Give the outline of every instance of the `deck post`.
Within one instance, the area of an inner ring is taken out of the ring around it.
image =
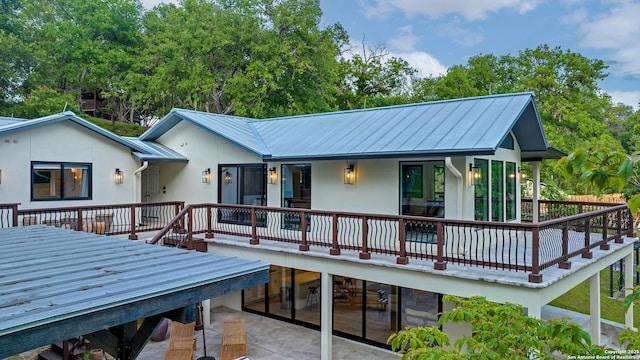
[[[615,243],[623,243],[622,234],[622,209],[618,209],[616,213],[617,224],[616,225],[617,235],[616,233]]]
[[[130,206],[130,232],[129,239],[132,240],[136,240],[139,238],[136,234],[136,211],[137,207],[135,204]]]
[[[251,213],[251,235],[250,244],[253,245],[257,245],[259,244],[259,240],[257,234],[257,226],[256,221],[257,223],[256,217],[255,208],[252,207],[250,211]]]
[[[309,251],[309,246],[307,243],[307,226],[308,226],[306,218],[306,214],[305,210],[300,212],[301,224],[301,243],[299,246],[299,251]]]
[[[368,224],[366,215],[361,217],[362,223],[362,237],[361,235],[362,246],[361,251],[358,258],[367,260],[370,259],[371,255],[369,252],[368,248],[368,244],[367,240],[368,236]]]
[[[532,272],[529,276],[529,282],[536,283],[542,283],[542,274],[540,274],[539,259],[539,227],[532,228]]]
[[[634,283],[633,279],[634,267],[634,255],[633,251],[623,259],[625,265],[624,269],[625,283],[625,297],[629,295],[633,292]],[[625,313],[625,326],[636,331],[638,330],[634,326],[634,313],[633,309],[635,303],[631,302],[628,309]]]
[[[17,227],[18,225],[18,204],[12,204],[12,227]]]
[[[586,218],[585,230],[584,247],[587,251],[582,253],[582,258],[591,259],[593,256],[593,254],[590,249],[591,249],[590,245],[591,223],[591,217]]]
[[[434,265],[434,269],[439,270],[446,270],[446,263],[444,260],[444,226],[443,222],[439,221],[436,226],[437,226],[437,259]]]
[[[213,210],[211,206],[212,205],[207,205],[206,209],[207,213],[207,231],[205,235],[205,238],[214,238],[214,234],[212,230],[213,216]]]
[[[76,230],[79,231],[84,231],[83,217],[81,208],[78,208],[77,211],[77,215]]]
[[[601,345],[601,325],[600,290],[600,276],[599,272],[590,277],[589,281],[590,295],[590,316],[589,325],[592,344]]]
[[[330,255],[340,255],[341,252],[338,243],[338,228],[337,213],[333,213],[332,216],[332,245],[330,251]]]
[[[322,297],[320,302],[321,310],[321,360],[332,360],[332,334],[333,324],[332,320],[333,316],[333,288],[332,281],[333,277],[332,274],[325,272],[321,272],[321,283],[320,292]]]
[[[569,222],[565,222],[563,227],[562,244],[562,259],[560,263],[559,262],[559,267],[563,269],[570,269],[571,265],[571,263],[569,260],[568,256],[569,248],[568,244],[569,236],[568,237],[569,229]]]
[[[406,241],[405,224],[403,218],[398,218],[398,238],[400,250],[399,256],[397,259],[397,264],[405,265],[409,263],[406,253]]]
[[[600,249],[603,250],[608,250],[610,249],[610,245],[609,245],[607,240],[608,236],[607,231],[608,233],[608,224],[607,213],[606,213],[602,215],[602,239],[603,243],[600,245]]]

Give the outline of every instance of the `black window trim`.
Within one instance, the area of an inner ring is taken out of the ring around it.
[[[60,201],[92,200],[93,174],[92,163],[76,162],[41,161],[31,161],[30,168],[30,198],[32,202]],[[51,198],[34,198],[34,165],[58,165],[61,172],[60,189],[61,197]],[[88,167],[89,174],[88,193],[88,197],[64,197],[64,177],[63,175],[65,166],[84,166]]]

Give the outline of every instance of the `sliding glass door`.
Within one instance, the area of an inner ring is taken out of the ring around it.
[[[266,206],[266,165],[262,164],[247,164],[245,165],[221,165],[218,172],[219,176],[218,182],[219,186],[219,203],[224,204],[234,204],[260,206]],[[221,221],[243,224],[250,224],[251,219],[249,211],[234,210],[221,212]]]

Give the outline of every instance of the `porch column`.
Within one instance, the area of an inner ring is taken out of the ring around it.
[[[538,202],[540,195],[540,161],[532,161],[533,179],[533,184],[532,188],[533,192],[532,197],[532,222],[536,224],[539,220],[539,202]]]
[[[211,319],[210,308],[211,310],[210,304],[210,300],[208,299],[202,301],[203,313],[203,326],[207,326],[211,325]]]
[[[625,290],[625,296],[626,296],[632,293],[633,284],[634,274],[634,253],[632,252],[624,258],[624,262]],[[628,310],[625,314],[625,326],[635,330],[633,318],[633,303],[631,303]]]
[[[590,278],[589,284],[590,286],[590,330],[591,340],[593,344],[597,345],[601,345],[601,316],[600,293],[600,276],[599,272]]]
[[[321,328],[321,360],[332,360],[332,332],[333,326],[332,322],[333,292],[332,275],[326,272],[321,272],[321,302],[321,320],[320,324]]]

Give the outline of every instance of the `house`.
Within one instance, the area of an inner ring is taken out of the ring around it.
[[[193,206],[180,213],[191,234],[204,234],[209,252],[271,263],[269,283],[213,300],[210,306],[223,305],[259,313],[322,330],[323,360],[331,356],[331,333],[383,347],[390,333],[407,326],[431,325],[448,305],[442,302],[443,293],[463,296],[484,295],[491,301],[521,303],[531,316],[539,317],[543,306],[585,280],[590,279],[592,296],[592,338],[599,343],[599,272],[622,258],[633,264],[633,233],[625,206],[597,209],[590,213],[577,214],[569,221],[553,221],[552,207],[570,207],[565,203],[538,203],[539,185],[534,185],[534,200],[529,202],[519,198],[523,162],[532,162],[534,184],[539,184],[539,161],[561,157],[563,153],[548,146],[532,93],[521,93],[261,120],[175,109],[138,138],[121,138],[80,123],[80,119],[68,113],[0,127],[1,153],[22,154],[0,159],[2,202],[21,202],[27,209],[48,206],[83,206],[124,202],[149,202],[182,201]],[[90,188],[95,190],[90,198],[61,197],[45,202],[36,192],[54,188],[39,166],[57,161],[65,186],[86,168],[92,170]],[[455,336],[469,331],[465,328],[448,326],[444,330]],[[42,148],[51,134],[57,134],[63,141]],[[541,207],[549,211],[543,223],[538,223]],[[31,178],[31,193],[24,185],[25,178]],[[630,266],[626,278],[629,283],[632,279]]]

